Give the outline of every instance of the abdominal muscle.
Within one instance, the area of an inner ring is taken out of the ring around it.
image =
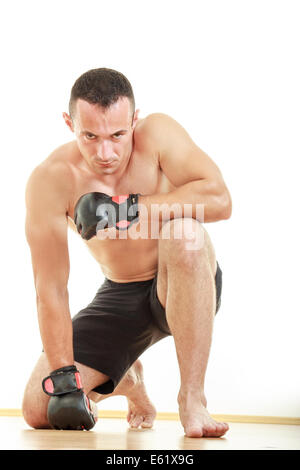
[[[123,283],[127,282],[142,281],[148,280],[154,278],[157,272],[158,262],[158,240],[131,239],[128,237],[127,239],[99,240],[97,239],[85,242],[92,255],[99,264],[105,277],[113,281]]]
[[[131,239],[128,235],[127,239],[112,239],[100,240],[96,237],[84,242],[95,260],[99,263],[101,269],[105,277],[113,281],[123,283],[127,282],[142,281],[148,280],[154,278],[157,272],[158,264],[158,239]],[[72,219],[68,217],[68,226],[79,236],[75,225]]]

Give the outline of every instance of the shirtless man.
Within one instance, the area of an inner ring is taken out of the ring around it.
[[[68,113],[63,114],[65,122],[75,136],[74,140],[59,147],[35,168],[29,178],[26,189],[26,236],[30,247],[36,291],[38,318],[43,347],[43,351],[25,389],[23,401],[23,417],[33,428],[49,428],[49,402],[57,410],[62,396],[48,397],[59,388],[55,374],[49,377],[50,371],[63,370],[63,377],[77,376],[71,367],[69,376],[65,374],[69,366],[76,366],[81,378],[83,395],[95,419],[96,414],[93,403],[115,395],[127,396],[128,403],[128,421],[131,428],[152,427],[156,412],[145,390],[142,365],[138,358],[152,344],[169,335],[174,337],[181,383],[178,395],[179,414],[186,436],[193,437],[223,436],[229,425],[214,420],[207,411],[204,383],[212,336],[214,316],[220,305],[222,273],[218,265],[213,246],[203,224],[229,218],[231,214],[231,197],[218,167],[194,142],[178,122],[163,113],[153,113],[139,120],[131,86],[124,74],[104,68],[89,71],[77,79],[72,88]],[[91,303],[71,319],[68,296],[69,259],[67,237],[68,226],[79,235],[101,267],[105,280]],[[85,237],[83,226],[89,220],[73,212],[82,195],[101,193],[108,196],[137,195],[139,218],[124,232],[113,227],[97,229],[93,235]],[[189,218],[161,210],[154,216],[151,210],[157,204],[177,205],[182,209],[186,203],[192,210]],[[147,221],[148,237],[131,236]],[[200,248],[192,249],[187,245],[195,238],[203,241]],[[158,223],[158,236],[151,236],[151,227]],[[196,210],[198,206],[205,208],[200,221]],[[184,228],[177,237],[179,227]]]

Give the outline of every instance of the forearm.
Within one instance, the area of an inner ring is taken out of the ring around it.
[[[73,334],[72,323],[69,309],[68,296],[67,291],[64,295],[52,294],[52,296],[50,291],[47,297],[37,297],[37,302],[38,318],[41,337],[43,345],[51,370],[66,366],[74,363],[73,350]]]
[[[196,219],[203,223],[212,222],[228,218],[231,208],[231,204],[230,197],[226,188],[222,188],[206,180],[197,180],[185,184],[168,193],[140,196],[139,199],[139,208],[141,205],[141,223],[144,217],[153,223],[159,223],[160,229],[165,221],[175,218],[184,217],[191,217]]]
[[[176,218],[194,218],[203,223],[216,221],[229,218],[231,213],[231,201],[229,193],[226,187],[222,182],[203,179],[190,182],[182,185],[168,193],[161,193],[149,195],[138,195],[134,194],[118,195],[111,197],[104,193],[94,192],[83,195],[78,201],[75,207],[75,217],[77,229],[82,238],[89,240],[96,235],[100,239],[113,238],[127,238],[127,232],[130,238],[146,238],[156,236],[164,222]]]

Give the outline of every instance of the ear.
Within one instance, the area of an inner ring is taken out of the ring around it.
[[[72,119],[66,112],[63,112],[63,118],[66,124],[73,133],[74,131],[74,127]]]
[[[132,128],[134,129],[136,125],[138,120],[138,116],[140,111],[140,109],[137,109],[134,114],[132,122]]]

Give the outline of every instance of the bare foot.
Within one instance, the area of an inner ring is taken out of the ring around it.
[[[135,379],[135,383],[132,387],[127,397],[128,403],[128,409],[127,420],[131,428],[136,429],[140,427],[145,428],[152,428],[154,420],[156,416],[156,410],[149,398],[147,394],[143,380],[143,370],[142,365],[140,361],[136,361],[131,369],[136,375]]]
[[[128,403],[128,409],[127,420],[131,428],[139,428],[137,427],[150,428],[153,426],[153,422],[156,416],[156,411],[147,394],[143,380],[143,367],[140,361],[138,359],[131,367],[116,388],[113,393],[102,395],[92,391],[87,395],[90,399],[97,403],[112,396],[122,395],[127,397]]]
[[[190,399],[188,400],[182,397],[181,399],[178,399],[179,407],[179,413],[182,426],[183,425],[186,436],[195,438],[206,437],[220,437],[226,433],[229,428],[228,424],[216,421],[210,416],[205,406],[204,406],[199,398]]]

